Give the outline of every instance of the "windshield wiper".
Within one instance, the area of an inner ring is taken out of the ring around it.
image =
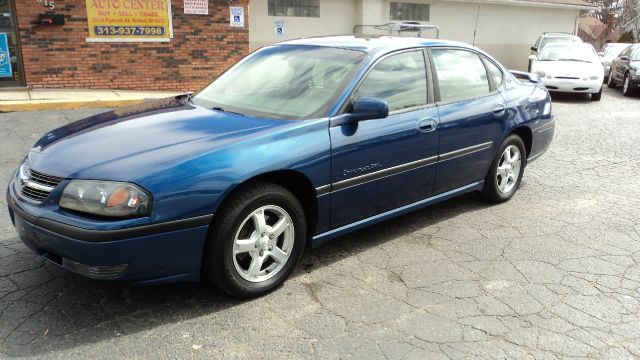
[[[242,116],[247,116],[244,114],[240,113],[227,110],[226,110],[222,107],[216,106],[218,107],[213,107],[212,110],[220,111],[223,112],[230,113]]]
[[[566,58],[568,59],[560,59],[557,61],[573,61],[582,62],[591,63],[591,61],[580,59],[570,58]]]

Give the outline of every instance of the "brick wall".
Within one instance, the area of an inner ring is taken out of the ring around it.
[[[34,0],[17,0],[15,3],[27,86],[33,88],[80,88],[103,89],[168,90],[190,91],[197,90],[208,83],[220,73],[248,53],[248,0],[223,1],[219,0],[209,0],[209,15],[184,15],[183,0],[172,0],[173,26],[174,37],[170,42],[136,43],[87,43],[88,32],[85,0],[56,0],[55,14],[64,14],[66,24],[62,26],[37,26],[38,14],[45,12],[43,7]],[[245,28],[231,28],[229,25],[229,2],[245,8]]]

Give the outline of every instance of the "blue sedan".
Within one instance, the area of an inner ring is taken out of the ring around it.
[[[265,47],[243,59],[194,96],[185,95],[113,110],[81,120],[46,133],[31,149],[10,182],[6,193],[12,222],[24,243],[49,262],[90,278],[152,284],[176,281],[198,281],[202,275],[230,294],[242,297],[257,296],[272,290],[286,279],[306,248],[360,228],[465,193],[479,191],[489,202],[507,202],[517,190],[527,164],[548,150],[555,128],[549,95],[535,75],[509,72],[491,56],[467,44],[418,38],[341,36],[296,40]]]

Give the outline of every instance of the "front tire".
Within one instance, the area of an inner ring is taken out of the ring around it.
[[[300,258],[304,249],[307,233],[304,210],[296,197],[286,189],[276,184],[260,181],[245,185],[239,190],[232,197],[217,213],[208,238],[204,256],[204,269],[206,277],[224,291],[236,297],[245,298],[263,295],[273,290],[287,278]]]
[[[630,76],[628,72],[627,74],[625,74],[623,82],[623,87],[622,91],[623,95],[624,96],[628,97],[632,95],[632,86]]]
[[[591,100],[594,101],[600,101],[602,96],[603,88],[602,86],[599,91],[599,92],[591,94]]]
[[[608,88],[616,88],[616,85],[612,75],[611,73],[608,78],[607,85]]]
[[[526,164],[526,150],[522,139],[516,135],[510,135],[504,140],[499,149],[485,178],[482,193],[483,197],[490,202],[499,203],[508,201],[516,192],[520,184]]]

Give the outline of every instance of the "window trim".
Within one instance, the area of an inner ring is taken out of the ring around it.
[[[387,53],[375,60],[361,77],[351,91],[341,106],[336,116],[345,114],[349,114],[348,109],[352,104],[356,94],[363,83],[375,66],[384,60],[392,56],[410,52],[422,52],[425,68],[426,84],[427,95],[426,104],[392,111],[389,112],[389,116],[416,111],[429,108],[436,106],[434,95],[434,85],[433,80],[430,76],[430,63],[429,59],[426,55],[426,47],[413,47],[415,48],[404,49]]]
[[[435,91],[438,95],[435,99],[435,104],[439,106],[452,104],[465,101],[480,99],[498,94],[499,90],[492,89],[492,80],[488,73],[486,66],[483,61],[484,55],[475,50],[461,47],[449,46],[436,46],[427,48],[432,66],[431,65],[432,77],[434,81]],[[482,63],[487,76],[490,93],[480,96],[459,99],[446,101],[442,101],[440,95],[440,87],[437,72],[433,58],[432,50],[453,50],[466,51],[476,55]],[[503,73],[503,79],[504,77],[504,71]]]

